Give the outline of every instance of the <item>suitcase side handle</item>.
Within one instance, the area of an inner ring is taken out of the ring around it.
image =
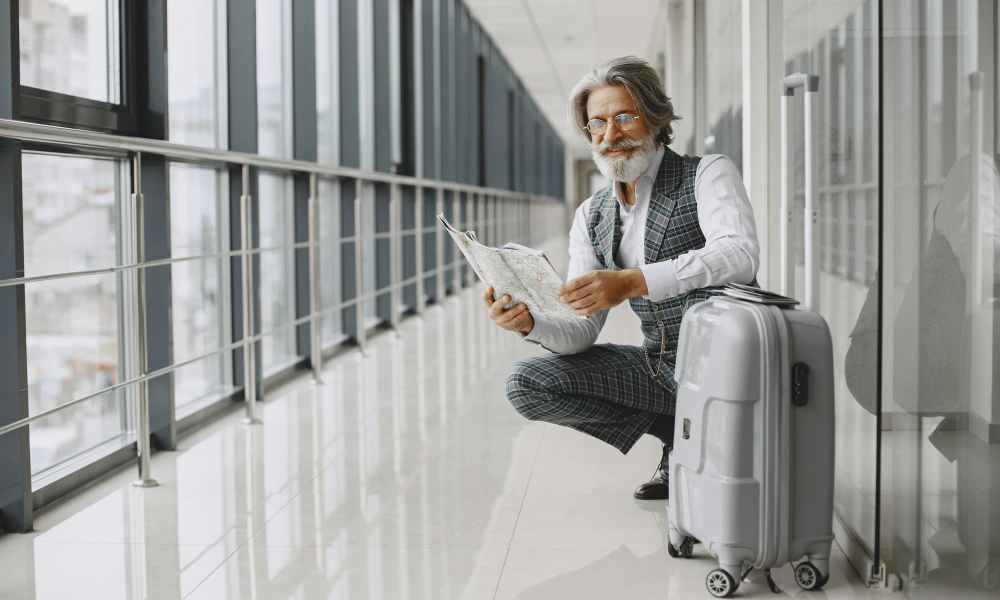
[[[805,406],[808,402],[809,390],[810,368],[806,363],[798,362],[792,366],[791,389],[791,400],[793,405],[798,406]]]

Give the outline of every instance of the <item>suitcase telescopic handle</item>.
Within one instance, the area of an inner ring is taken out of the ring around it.
[[[794,275],[795,263],[791,258],[790,229],[792,218],[789,185],[788,104],[798,88],[804,88],[804,161],[805,165],[804,188],[804,245],[805,249],[804,264],[804,307],[813,311],[818,310],[818,273],[815,248],[814,227],[816,223],[813,133],[813,119],[816,99],[819,91],[819,76],[805,73],[795,73],[785,77],[783,81],[783,93],[780,100],[780,120],[781,132],[780,159],[781,165],[780,196],[781,225],[779,230],[780,240],[780,288],[783,295],[790,296],[794,295],[795,279]]]

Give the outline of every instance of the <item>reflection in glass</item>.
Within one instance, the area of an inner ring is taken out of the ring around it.
[[[120,102],[121,73],[120,60],[120,17],[118,0],[19,0],[18,27],[20,84],[79,97],[115,104]]]
[[[830,326],[834,352],[836,431],[835,511],[839,521],[869,554],[874,552],[876,536],[876,425],[874,397],[877,363],[873,350],[878,328],[874,313],[867,319],[864,307],[879,253],[874,236],[878,203],[877,152],[877,105],[875,100],[877,3],[872,0],[845,0],[831,3],[814,0],[785,1],[783,35],[786,73],[806,72],[820,76],[819,94],[815,104],[813,139],[816,156],[814,168],[818,221],[816,229],[819,269],[819,311]],[[804,277],[801,268],[804,252],[801,238],[805,172],[803,94],[799,93],[789,103],[788,132],[793,216],[791,228],[796,269],[794,296],[802,298]]]
[[[995,2],[923,0],[905,3],[888,3],[885,15],[886,105],[895,107],[885,125],[885,144],[895,150],[884,153],[887,229],[883,307],[883,508],[882,535],[888,549],[884,561],[909,584],[936,590],[947,584],[950,595],[994,597],[1000,586],[1000,370],[1000,318],[997,287],[1000,282],[1000,178],[994,156],[998,148],[994,133],[998,113],[996,71],[998,58]]]
[[[117,341],[119,330],[118,307],[119,289],[115,274],[60,279],[26,285],[25,296],[29,414],[34,414],[120,382],[120,351]],[[23,153],[22,172],[25,273],[30,276],[115,266],[119,194],[119,164],[110,160]],[[31,467],[34,474],[120,435],[124,430],[124,409],[118,393],[91,400],[31,425]]]

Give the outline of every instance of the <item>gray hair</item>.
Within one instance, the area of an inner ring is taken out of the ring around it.
[[[613,59],[589,72],[575,85],[570,95],[570,118],[573,125],[590,141],[586,126],[588,120],[587,107],[589,96],[596,88],[604,86],[623,86],[633,100],[640,115],[645,121],[656,142],[666,145],[672,141],[673,135],[672,122],[681,118],[674,113],[671,100],[664,91],[657,71],[646,61],[633,55]]]

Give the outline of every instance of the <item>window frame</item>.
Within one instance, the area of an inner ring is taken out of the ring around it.
[[[10,14],[13,37],[12,44],[14,50],[12,54],[13,119],[126,135],[164,138],[165,128],[161,125],[155,128],[150,126],[159,120],[150,119],[147,94],[139,84],[150,80],[149,66],[145,54],[148,35],[145,3],[117,0],[119,13],[119,85],[120,103],[105,102],[20,84],[20,2],[10,2]]]

